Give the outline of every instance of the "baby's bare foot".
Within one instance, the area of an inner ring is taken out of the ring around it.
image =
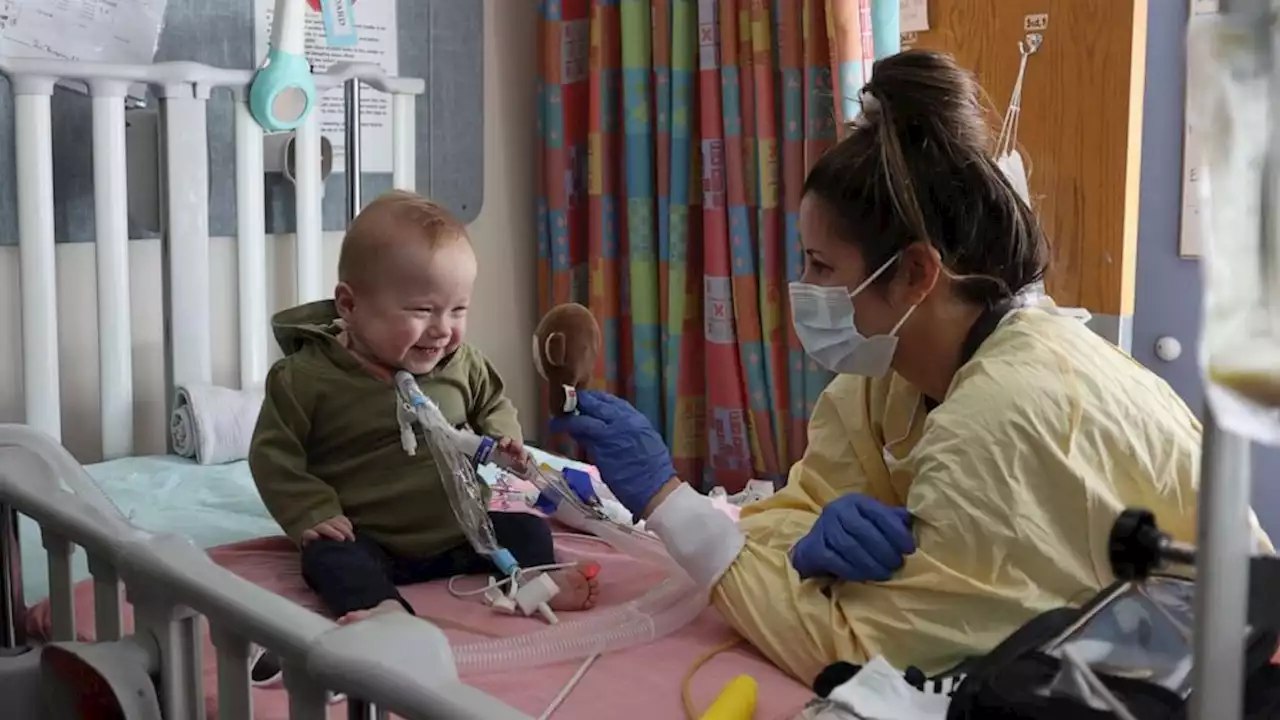
[[[346,625],[363,620],[376,615],[391,612],[406,612],[403,606],[397,600],[387,600],[372,608],[354,611],[348,613],[337,619],[338,625]]]
[[[549,572],[549,576],[561,590],[548,603],[553,610],[562,611],[588,610],[596,605],[599,586],[596,577],[601,569],[598,563],[592,562]]]

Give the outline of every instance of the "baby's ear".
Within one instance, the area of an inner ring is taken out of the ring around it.
[[[548,335],[546,339],[544,348],[547,362],[553,366],[558,367],[562,367],[566,364],[567,344],[564,333],[556,332]]]

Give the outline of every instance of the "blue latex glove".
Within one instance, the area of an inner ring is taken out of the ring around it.
[[[911,517],[904,508],[886,505],[867,496],[855,493],[842,496],[825,507],[810,532],[792,548],[791,563],[802,579],[823,576],[833,576],[840,580],[857,582],[886,581],[904,564],[904,556],[912,554],[916,548],[910,529]]]
[[[552,418],[550,429],[554,434],[566,433],[584,449],[591,463],[598,468],[602,480],[626,508],[638,516],[663,486],[676,475],[669,450],[660,436],[645,417],[628,402],[608,393],[579,390],[577,400],[578,414]]]

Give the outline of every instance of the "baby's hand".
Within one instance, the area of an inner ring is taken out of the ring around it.
[[[531,454],[526,451],[521,440],[509,437],[505,437],[498,442],[498,449],[508,460],[509,467],[519,474],[526,474],[532,466],[533,460]]]
[[[304,546],[315,540],[322,538],[340,541],[354,541],[354,529],[350,520],[342,514],[323,521],[319,523],[312,528],[304,531],[301,536],[301,541]]]

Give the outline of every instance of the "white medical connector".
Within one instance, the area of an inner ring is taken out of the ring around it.
[[[549,600],[559,592],[559,588],[548,575],[542,573],[526,584],[517,586],[513,578],[509,580],[512,590],[505,592],[492,577],[484,591],[485,600],[495,612],[511,615],[521,614],[527,617],[536,612],[549,624],[558,624],[558,618],[549,606]]]
[[[548,605],[548,601],[558,593],[560,589],[548,575],[543,573],[520,587],[515,596],[515,602],[524,615],[529,616],[536,610],[550,625],[558,624],[558,618]]]
[[[486,602],[497,612],[514,615],[518,611],[518,607],[515,601],[506,595],[502,590],[491,578],[489,585],[484,594]]]
[[[398,425],[400,430],[402,447],[408,455],[415,456],[417,447],[417,438],[412,424],[418,419],[416,413],[397,396],[396,408]]]

